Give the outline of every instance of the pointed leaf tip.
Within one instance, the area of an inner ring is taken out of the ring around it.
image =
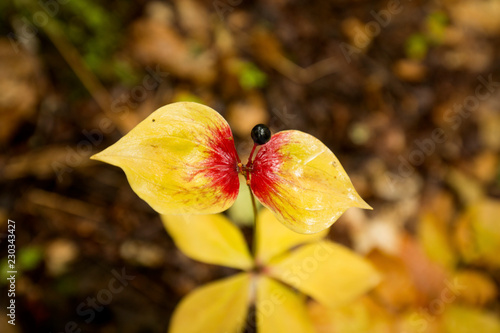
[[[225,332],[240,332],[245,326],[245,322],[247,310],[250,301],[249,297],[250,293],[251,277],[248,273],[241,273],[236,275],[201,286],[183,298],[175,310],[172,316],[169,329],[170,333]]]
[[[311,135],[295,130],[280,132],[274,135],[269,142],[261,147],[253,163],[253,169],[251,175],[251,189],[261,203],[272,211],[281,222],[294,231],[300,233],[316,233],[330,227],[349,207],[357,207],[367,209],[372,209],[357,193],[342,166],[334,154],[320,141]]]
[[[90,157],[91,161],[92,160],[102,161],[102,156],[101,158],[102,153],[106,150],[104,150],[91,156]]]
[[[260,276],[257,281],[256,309],[257,317],[256,315],[257,328],[259,333],[273,333],[277,332],[298,333],[313,333],[314,331],[312,324],[307,312],[305,298],[288,287],[273,279],[265,276]]]
[[[180,102],[167,105],[155,111],[116,143],[90,158],[117,166],[123,169],[133,190],[154,209],[162,214],[207,214],[218,213],[230,207],[236,198],[239,190],[239,184],[237,168],[237,156],[231,130],[226,121],[214,110],[201,104],[190,102]]]

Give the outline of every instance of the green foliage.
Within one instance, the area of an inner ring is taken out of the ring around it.
[[[448,17],[445,12],[437,11],[432,13],[428,16],[426,20],[426,24],[427,36],[430,41],[436,43],[440,43],[443,41],[446,27],[448,25],[449,21]]]
[[[118,78],[121,83],[128,86],[132,86],[140,82],[140,76],[131,66],[128,62],[118,59],[112,62],[112,67],[113,72]]]
[[[63,275],[65,276],[58,277],[54,282],[54,288],[57,292],[58,293],[64,295],[74,295],[76,294],[78,289],[77,280],[78,278],[74,275]]]
[[[123,78],[123,68],[117,68],[114,64],[115,61],[112,56],[121,44],[123,35],[121,31],[120,19],[115,12],[106,10],[100,2],[92,1],[73,0],[61,7],[61,13],[56,18],[67,34],[67,38],[82,52],[83,59],[92,71],[103,80],[112,80],[118,77]],[[120,70],[120,76],[116,70]]]
[[[25,247],[20,249],[17,257],[19,268],[23,270],[30,270],[36,268],[39,264],[43,258],[43,254],[42,249],[36,246]]]
[[[410,36],[406,42],[405,49],[407,57],[413,59],[420,60],[424,59],[427,54],[428,50],[428,44],[425,35],[419,34],[414,34]]]
[[[267,79],[267,75],[263,72],[254,64],[249,62],[245,62],[241,67],[239,74],[239,82],[242,87],[247,90],[255,88],[259,88],[263,87],[266,83]]]
[[[440,45],[444,39],[446,28],[449,22],[448,16],[443,11],[437,11],[428,15],[425,21],[425,28],[423,32],[418,32],[413,34],[406,40],[405,47],[405,51],[408,58],[417,60],[421,60],[425,58],[431,45]]]
[[[43,2],[24,0],[17,0],[12,2],[3,2],[0,6],[0,17],[11,14],[4,19],[10,22],[13,18],[22,19],[33,25],[38,29],[37,38],[44,38],[45,30],[62,37],[78,50],[89,69],[102,80],[106,82],[120,81],[126,84],[137,84],[137,76],[129,66],[125,66],[123,61],[117,60],[114,56],[122,45],[124,36],[122,22],[126,19],[125,15],[136,5],[130,2],[124,2],[120,3],[118,12],[113,4],[102,3],[95,0],[73,0],[62,3],[57,3],[57,7],[42,6]],[[38,26],[34,18],[36,13],[47,18],[47,23]],[[113,6],[113,10],[106,8],[108,6]]]
[[[9,271],[8,262],[7,258],[3,258],[0,262],[0,286],[3,286],[7,284],[8,282],[7,278],[9,277],[7,271]]]
[[[202,103],[203,101],[197,96],[191,93],[183,91],[175,95],[175,96],[173,99],[174,102],[191,102]]]
[[[25,271],[31,270],[37,267],[43,258],[43,254],[42,249],[37,246],[29,246],[25,247],[19,248],[16,254],[15,268],[14,270],[18,272],[17,279]],[[8,258],[7,257],[0,260],[0,286],[6,285],[8,282],[7,277],[10,275],[6,272],[13,270],[9,266]]]

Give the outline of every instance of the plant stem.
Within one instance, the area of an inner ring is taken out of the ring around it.
[[[248,185],[248,186],[250,193],[252,203],[254,219],[254,224],[253,241],[252,250],[254,258],[256,258],[257,252],[257,208],[255,198],[250,187],[250,185]]]
[[[256,259],[257,251],[257,208],[255,198],[250,185],[250,171],[251,173],[253,163],[252,158],[255,151],[258,145],[257,143],[254,143],[253,147],[250,154],[246,165],[245,166],[245,173],[247,183],[251,198],[253,210],[254,220],[254,224],[253,243],[252,250],[254,259]]]
[[[259,145],[255,143],[254,144],[248,159],[247,166],[251,165],[252,163],[252,158],[256,148]]]

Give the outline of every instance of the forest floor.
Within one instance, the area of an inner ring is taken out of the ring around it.
[[[485,324],[484,332],[499,332],[500,247],[500,21],[500,0],[386,1],[207,1],[181,0],[165,2],[145,1],[122,3],[73,0],[48,2],[4,3],[0,7],[0,151],[1,309],[7,307],[7,219],[16,221],[17,274],[16,285],[16,326],[9,325],[5,315],[0,316],[1,332],[166,332],[173,310],[181,298],[196,287],[234,272],[229,269],[197,262],[181,254],[165,231],[158,215],[132,191],[121,169],[90,160],[90,156],[110,146],[159,106],[178,101],[197,101],[218,110],[230,123],[239,153],[245,157],[251,148],[250,130],[256,123],[268,123],[273,132],[294,128],[316,136],[337,155],[361,196],[374,208],[373,212],[351,209],[333,225],[329,237],[367,257],[387,278],[353,309],[330,311],[311,303],[310,312],[321,332],[340,330],[348,320],[362,323],[358,331],[380,325],[396,332],[427,332],[440,331],[469,332],[467,328]],[[113,294],[107,305],[93,302],[117,274],[130,277],[121,293]],[[440,296],[457,277],[464,287],[449,303]]]

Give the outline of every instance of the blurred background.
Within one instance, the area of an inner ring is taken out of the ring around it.
[[[294,128],[316,136],[337,155],[360,194],[375,210],[350,209],[332,228],[329,237],[368,257],[387,278],[356,307],[328,311],[311,302],[310,313],[320,332],[371,332],[374,324],[383,332],[499,332],[500,234],[500,0],[291,1],[201,0],[153,1],[13,0],[0,3],[0,295],[0,332],[166,332],[171,315],[178,301],[195,287],[232,273],[229,269],[194,262],[178,251],[165,231],[157,214],[133,193],[121,169],[89,160],[91,155],[111,145],[159,106],[178,101],[197,101],[218,110],[230,122],[241,157],[251,149],[250,129],[257,123],[267,123],[273,132]],[[5,311],[8,304],[7,219],[16,221],[16,326],[8,325]]]

